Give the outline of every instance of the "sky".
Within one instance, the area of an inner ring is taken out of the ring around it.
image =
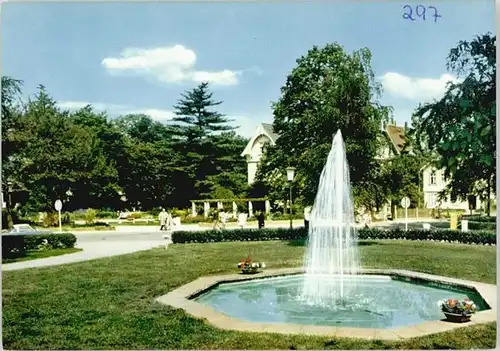
[[[410,120],[412,111],[419,104],[442,96],[447,81],[457,78],[446,70],[446,58],[450,50],[461,40],[470,40],[489,31],[494,33],[494,0],[476,0],[427,2],[371,1],[217,2],[68,3],[3,3],[1,10],[2,74],[24,81],[25,98],[35,93],[38,85],[42,83],[62,108],[75,109],[91,104],[98,110],[106,110],[111,117],[129,113],[146,113],[156,120],[164,122],[172,118],[174,106],[182,93],[193,88],[202,81],[209,81],[216,100],[224,101],[218,108],[238,125],[237,133],[251,137],[260,122],[273,123],[271,103],[277,100],[288,75],[296,65],[296,60],[313,47],[337,42],[350,53],[366,46],[372,52],[372,67],[384,90],[380,103],[392,106],[398,125]],[[413,20],[403,18],[411,7]],[[420,15],[425,8],[425,18],[417,16],[417,4]],[[434,18],[435,9],[440,17]]]

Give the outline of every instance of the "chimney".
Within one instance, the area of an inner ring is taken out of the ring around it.
[[[406,133],[408,130],[408,122],[406,121],[404,125],[404,132]]]

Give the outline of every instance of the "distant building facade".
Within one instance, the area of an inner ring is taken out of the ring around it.
[[[273,132],[272,124],[261,123],[257,128],[255,133],[253,137],[252,137],[243,151],[241,156],[246,158],[247,164],[247,179],[249,185],[254,183],[258,165],[262,157],[264,145],[268,143],[273,146],[278,138],[277,134]]]
[[[247,180],[249,185],[254,183],[257,170],[260,161],[262,157],[264,145],[268,143],[273,146],[274,146],[279,135],[273,131],[272,124],[265,123],[261,123],[257,128],[255,133],[246,146],[241,155],[247,162]],[[393,125],[382,125],[379,136],[382,145],[376,157],[378,159],[388,159],[400,155],[404,148],[405,140],[405,127],[401,127]]]
[[[449,182],[445,178],[444,169],[438,169],[430,164],[421,169],[423,183],[424,203],[424,207],[428,209],[454,209],[468,211],[470,203],[466,200],[459,200],[452,202],[448,194],[444,199],[440,199],[439,194],[441,192],[445,189]],[[472,204],[472,210],[478,210],[484,207],[486,200],[476,197]],[[495,194],[491,193],[492,206],[495,201]]]

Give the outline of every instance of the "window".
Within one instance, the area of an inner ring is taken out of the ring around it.
[[[431,193],[429,194],[428,203],[428,208],[435,208],[436,206],[436,202],[437,196],[436,198],[436,193]]]
[[[441,184],[444,184],[442,185],[446,184],[445,174],[443,170],[441,173]]]
[[[429,181],[429,185],[436,185],[436,172],[434,171],[432,171],[430,175]]]

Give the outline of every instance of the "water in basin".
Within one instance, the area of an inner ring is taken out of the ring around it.
[[[341,279],[351,293],[341,301],[335,300],[334,305],[319,305],[303,299],[301,292],[304,281],[304,275],[280,277],[251,280],[242,282],[221,284],[196,298],[197,302],[211,306],[218,311],[235,318],[252,322],[271,323],[287,323],[311,325],[376,328],[392,328],[413,325],[428,321],[444,319],[438,304],[440,300],[451,298],[463,299],[467,297],[474,301],[480,311],[488,308],[478,293],[471,290],[458,288],[408,282],[386,276],[356,275],[339,277],[330,275],[322,277],[333,285]]]

